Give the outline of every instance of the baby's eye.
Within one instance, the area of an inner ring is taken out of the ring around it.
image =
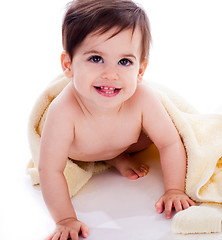
[[[102,57],[98,56],[92,56],[92,58],[91,56],[89,60],[94,63],[102,63],[103,61]]]
[[[125,66],[131,66],[129,65],[133,64],[133,62],[126,58],[124,58],[120,60],[118,64]]]

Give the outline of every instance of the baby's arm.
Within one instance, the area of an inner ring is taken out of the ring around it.
[[[70,198],[66,181],[63,172],[65,168],[70,146],[74,138],[74,127],[71,120],[73,117],[69,115],[71,111],[67,111],[66,106],[63,106],[59,103],[52,103],[49,109],[41,138],[39,169],[40,183],[43,196],[46,204],[56,224],[56,231],[47,239],[60,239],[60,236],[65,237],[61,239],[68,239],[69,235],[73,239],[78,239],[78,234],[82,231],[83,236],[87,238],[88,231],[88,227],[84,224],[78,221]]]
[[[150,89],[146,89],[145,94],[146,103],[144,104],[143,117],[143,127],[147,133],[159,150],[162,170],[164,179],[164,183],[165,193],[157,202],[155,206],[158,212],[161,213],[165,208],[166,217],[169,218],[171,217],[171,211],[173,206],[177,212],[183,209],[185,209],[194,204],[185,193],[186,160],[186,155],[184,147],[179,135],[171,119],[163,106],[158,99]]]

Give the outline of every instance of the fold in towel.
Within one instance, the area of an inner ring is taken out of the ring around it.
[[[206,205],[194,206],[191,207],[186,210],[177,213],[174,217],[172,223],[172,232],[179,233],[187,234],[194,233],[216,233],[221,232],[222,213],[222,209],[221,205],[216,206],[218,205],[209,204],[209,206]]]
[[[221,232],[222,208],[222,119],[222,115],[213,115],[201,114],[190,105],[187,101],[168,89],[152,83],[147,84],[154,90],[170,116],[182,139],[186,150],[187,156],[186,194],[197,202],[204,203],[206,205],[195,206],[176,214],[173,220],[172,227],[172,231],[176,233],[202,233]],[[30,118],[28,132],[30,146],[32,157],[28,167],[28,172],[31,177],[33,185],[39,184],[38,168],[38,164],[41,134],[49,105],[53,100],[71,80],[62,74],[51,83],[48,87],[41,95],[37,101],[32,111]],[[98,173],[107,169],[106,163],[98,162],[88,162],[84,163],[67,159],[67,165],[64,172],[68,185],[70,196],[74,196],[78,191],[91,177],[94,173]]]

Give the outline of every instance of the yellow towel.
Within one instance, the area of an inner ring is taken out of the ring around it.
[[[163,104],[175,125],[183,141],[186,150],[187,156],[186,193],[194,200],[205,205],[195,206],[176,214],[172,223],[172,231],[176,233],[202,233],[221,232],[222,208],[222,115],[206,115],[201,114],[197,111],[182,98],[170,90],[152,83],[148,83],[151,88],[155,91]],[[28,132],[32,159],[28,167],[28,171],[34,185],[39,184],[38,167],[38,163],[41,134],[48,108],[51,102],[62,90],[70,81],[62,74],[55,79],[41,95],[37,101],[34,107],[30,117]],[[98,173],[108,168],[104,163],[84,163],[67,159],[67,165],[64,173],[66,177],[71,197],[75,195],[78,191],[91,177],[94,173]]]

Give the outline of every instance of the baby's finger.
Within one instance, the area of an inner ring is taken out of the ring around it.
[[[53,236],[52,240],[56,240],[60,239],[60,237],[61,233],[57,233]]]
[[[171,217],[172,205],[172,201],[167,201],[165,204],[165,214],[167,219],[170,219]]]
[[[89,233],[89,228],[86,224],[82,223],[81,228],[82,236],[85,238],[87,238]]]
[[[182,199],[181,202],[182,206],[184,210],[190,207],[190,206],[189,202],[185,199]]]
[[[162,213],[163,211],[163,207],[164,203],[163,202],[162,197],[156,202],[155,207],[158,213]]]
[[[188,202],[190,206],[195,206],[197,204],[195,202],[190,199],[188,199],[187,202]]]
[[[78,234],[78,233],[72,230],[71,229],[70,234],[71,240],[78,240],[79,239]]]
[[[176,211],[177,212],[181,211],[183,208],[182,207],[182,203],[180,202],[183,202],[179,200],[175,200],[173,204]]]
[[[61,237],[60,235],[60,240],[67,240],[69,236],[70,235],[66,232],[62,232]]]

